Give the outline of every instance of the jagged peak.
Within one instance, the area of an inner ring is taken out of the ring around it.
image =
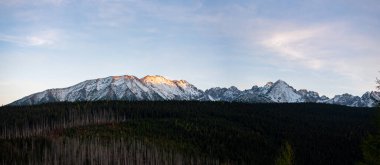
[[[370,95],[373,96],[371,95],[378,96],[380,97],[380,92],[376,91],[368,91],[364,93],[363,96],[368,95]]]
[[[124,75],[120,76],[112,76],[110,77],[114,80],[127,79],[138,79],[138,78],[132,75]]]
[[[220,90],[224,88],[219,87],[213,87],[206,90]]]
[[[364,93],[364,95],[373,93],[373,91],[368,91]]]
[[[300,89],[297,91],[302,92],[310,92],[306,89]]]
[[[185,80],[172,80],[175,82],[179,84],[191,84]]]
[[[277,80],[274,84],[273,82],[273,85],[270,87],[268,92],[272,91],[274,88],[290,88],[294,91],[296,92],[296,91],[292,86],[288,85],[285,81],[281,80]]]
[[[228,90],[239,91],[240,91],[236,86],[232,86],[228,88]]]
[[[138,78],[132,75],[123,75],[124,79],[138,79]]]
[[[310,91],[306,89],[300,89],[296,92],[307,94],[314,94],[319,95],[319,93],[314,91],[311,91],[310,89]]]
[[[352,97],[354,96],[348,93],[343,93],[345,94],[339,95],[338,96],[348,97]]]
[[[273,85],[283,84],[289,86],[288,83],[287,83],[284,81],[280,79],[276,81]]]
[[[257,89],[260,88],[256,85],[254,85],[250,88],[253,89]]]
[[[166,79],[166,78],[160,75],[147,75],[142,78],[143,79]]]
[[[320,99],[325,100],[331,99],[330,98],[324,95],[323,94],[320,98]]]
[[[174,84],[173,81],[166,78],[162,76],[158,75],[153,76],[149,75],[146,76],[141,79],[144,82],[154,84]]]
[[[269,88],[273,86],[275,84],[272,82],[267,82],[265,86],[263,87]]]
[[[380,102],[380,92],[376,91],[372,91],[370,94],[370,96],[376,100],[378,102]]]

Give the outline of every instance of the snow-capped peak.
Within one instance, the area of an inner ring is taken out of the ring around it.
[[[268,88],[272,87],[274,83],[272,82],[267,82],[265,86],[263,87]]]
[[[175,85],[172,80],[167,79],[164,77],[159,75],[153,76],[151,76],[149,75],[144,77],[140,80],[146,83],[157,84],[165,84],[173,86],[175,86]]]
[[[187,100],[198,97],[203,93],[197,89],[184,80],[170,80],[165,78],[165,77],[157,75],[155,76],[150,76],[148,75],[141,79],[141,81],[145,83],[145,85],[146,85],[153,90],[164,99],[167,100],[173,100],[171,99],[179,100]]]
[[[278,85],[289,86],[286,82],[280,79],[278,80],[274,83],[273,82],[272,87],[274,85]]]
[[[278,102],[300,102],[304,101],[301,95],[297,93],[295,89],[287,84],[285,81],[279,80],[275,82],[268,91],[267,94],[273,101]]]

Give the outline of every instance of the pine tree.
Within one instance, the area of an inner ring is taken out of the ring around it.
[[[294,164],[294,154],[293,150],[291,146],[288,142],[284,142],[286,143],[282,146],[279,154],[275,161],[275,165],[290,165]]]

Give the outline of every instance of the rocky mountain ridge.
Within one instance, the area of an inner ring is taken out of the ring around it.
[[[280,80],[268,83],[262,87],[254,86],[250,89],[240,90],[234,86],[227,88],[223,88],[217,87],[208,89],[204,91],[197,88],[193,85],[184,80],[170,80],[160,76],[146,76],[142,78],[138,78],[130,75],[113,76],[85,81],[70,87],[54,89],[50,89],[27,96],[10,104],[11,105],[31,105],[52,102],[63,102],[107,100],[148,100],[152,101],[161,100],[189,100],[210,101],[247,102],[252,103],[263,102],[286,103],[298,103],[309,102],[335,104],[358,107],[373,107],[377,101],[380,101],[380,92],[367,92],[361,97],[348,94],[337,95],[333,98],[329,98],[325,96],[321,96],[316,92],[304,89],[298,90],[295,89],[284,81]]]

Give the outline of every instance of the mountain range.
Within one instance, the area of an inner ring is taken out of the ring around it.
[[[130,75],[113,76],[84,81],[76,85],[65,88],[50,89],[27,96],[8,105],[32,105],[53,102],[65,102],[107,100],[147,100],[151,101],[162,100],[187,100],[210,101],[245,102],[252,103],[301,103],[306,102],[334,104],[357,107],[374,107],[376,102],[380,101],[380,92],[371,91],[364,94],[361,97],[348,94],[337,95],[333,98],[329,98],[325,96],[321,96],[316,92],[303,89],[299,90],[295,89],[284,81],[280,80],[274,82],[268,82],[264,87],[254,86],[250,89],[240,90],[234,86],[227,88],[223,88],[217,87],[208,89],[203,91],[184,80],[170,80],[160,76],[146,76],[142,78],[138,78]]]

